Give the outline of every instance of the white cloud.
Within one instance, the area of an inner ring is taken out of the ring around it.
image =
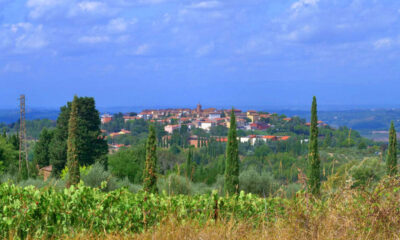
[[[222,4],[218,1],[201,1],[203,2],[195,3],[193,4],[188,7],[188,8],[197,9],[209,9],[218,7]]]
[[[298,11],[305,7],[310,6],[316,6],[319,1],[320,0],[300,0],[296,2],[291,5],[291,9],[297,12]]]
[[[380,39],[374,42],[373,44],[375,48],[375,49],[379,49],[388,48],[392,46],[394,42],[391,38],[383,38],[381,39]]]
[[[91,1],[84,1],[86,2],[82,2],[78,3],[78,6],[82,11],[87,12],[95,12],[104,10],[106,8],[105,4],[101,2]]]
[[[46,13],[54,9],[55,8],[60,7],[68,3],[67,2],[66,0],[28,0],[26,4],[27,7],[30,8],[29,16],[32,18],[36,19],[41,17]]]
[[[109,32],[125,32],[128,28],[131,24],[132,25],[136,24],[137,20],[135,19],[128,21],[123,18],[114,18],[116,19],[111,19],[106,27]]]
[[[16,52],[21,53],[27,52],[31,50],[40,49],[44,47],[48,44],[48,41],[46,40],[42,25],[34,25],[30,23],[24,22],[13,24],[6,24],[2,26],[3,31],[0,29],[2,37],[2,47],[12,50]]]
[[[215,47],[214,43],[211,43],[207,44],[203,46],[198,49],[197,48],[196,55],[198,57],[200,57],[208,55],[214,48]]]
[[[139,3],[144,4],[157,4],[165,2],[167,0],[139,0]]]
[[[139,46],[138,46],[134,52],[134,55],[143,55],[147,53],[150,47],[148,44],[143,44]]]
[[[2,69],[2,71],[6,73],[10,72],[12,73],[25,72],[30,70],[32,68],[28,65],[17,62],[10,62],[12,63],[7,63]]]
[[[111,39],[107,36],[84,36],[80,38],[77,40],[81,43],[85,43],[94,44],[98,43],[109,42],[110,40]]]

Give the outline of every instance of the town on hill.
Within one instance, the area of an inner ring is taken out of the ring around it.
[[[109,146],[114,151],[118,150],[126,145],[114,139],[120,136],[131,134],[131,131],[123,128],[119,129],[117,128],[111,129],[107,126],[112,126],[115,121],[122,118],[125,126],[136,120],[146,121],[156,123],[161,126],[164,131],[161,136],[162,142],[170,141],[174,131],[179,132],[183,126],[190,134],[187,140],[188,144],[195,147],[199,147],[202,141],[209,141],[200,139],[208,133],[209,137],[221,142],[227,142],[226,132],[230,127],[230,117],[231,109],[223,109],[209,108],[203,109],[200,103],[195,109],[185,108],[151,109],[146,109],[139,113],[113,114],[115,115],[105,114],[101,115],[101,122],[103,127],[102,132],[114,140]],[[284,132],[290,132],[290,125],[297,125],[297,129],[304,127],[304,131],[308,131],[309,123],[297,117],[288,117],[274,113],[270,113],[253,110],[243,111],[239,109],[233,109],[236,119],[237,129],[242,130],[240,138],[240,143],[249,143],[253,145],[258,141],[286,141],[290,139],[292,135],[285,135]],[[317,121],[322,126],[327,126],[323,121]],[[201,132],[197,136],[195,132]]]

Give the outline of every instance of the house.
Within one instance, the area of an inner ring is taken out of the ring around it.
[[[208,131],[212,128],[210,127],[216,126],[216,122],[212,121],[203,121],[201,122],[200,123],[200,128],[204,129],[204,130]]]
[[[211,113],[210,113],[208,117],[210,120],[214,120],[222,118],[221,117],[221,113],[217,112],[213,112]]]
[[[152,118],[153,116],[153,111],[151,110],[145,110],[143,111],[137,115],[140,119],[141,118],[145,120],[148,120]]]
[[[113,138],[113,137],[122,135],[129,134],[132,132],[124,129],[120,129],[122,130],[119,132],[110,133],[110,137]]]
[[[170,134],[172,134],[175,129],[180,129],[180,125],[166,125],[164,128],[164,130]]]
[[[139,119],[139,117],[137,116],[123,116],[124,120],[124,122],[130,121],[133,120]]]
[[[254,123],[250,124],[251,129],[254,130],[265,130],[269,128],[270,126],[270,125],[265,123],[261,123],[257,122],[258,123]]]
[[[111,122],[113,118],[111,115],[107,114],[103,114],[101,117],[101,123],[104,124]]]
[[[50,176],[52,171],[52,165],[50,165],[39,169],[39,174],[41,177],[42,175],[45,182]]]

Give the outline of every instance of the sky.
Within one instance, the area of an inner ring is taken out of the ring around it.
[[[309,106],[313,95],[317,96],[320,105],[384,106],[400,106],[399,90],[400,86],[400,1],[394,0],[90,0],[0,0],[0,108],[17,107],[19,94],[26,94],[28,107],[58,108],[72,99],[74,95],[95,97],[98,107],[131,106],[194,106],[199,102],[206,106]]]

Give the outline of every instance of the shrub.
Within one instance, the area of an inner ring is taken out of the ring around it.
[[[185,177],[180,176],[174,173],[167,176],[169,177],[163,178],[159,178],[157,182],[157,186],[159,190],[160,193],[165,192],[170,195],[180,194],[184,194],[186,195],[190,193],[191,191],[191,182]]]
[[[36,179],[30,178],[26,180],[24,180],[18,183],[18,186],[22,187],[33,186],[37,188],[41,188],[46,186],[49,184],[41,179]]]
[[[239,189],[244,191],[248,193],[253,193],[257,194],[261,196],[268,196],[272,194],[275,190],[276,186],[275,182],[273,178],[269,173],[263,172],[261,174],[254,169],[255,168],[249,168],[249,169],[242,172],[239,177]]]

